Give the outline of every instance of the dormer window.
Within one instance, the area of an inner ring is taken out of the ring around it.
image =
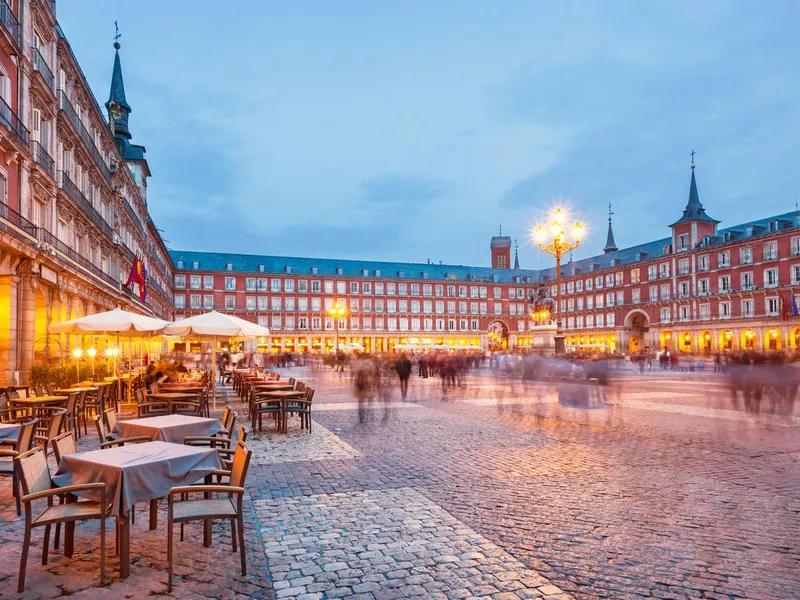
[[[314,275],[318,274],[318,267],[314,266],[312,266],[311,269],[311,274],[315,274]]]
[[[341,276],[342,274],[343,276],[343,268],[339,267],[337,267],[336,270],[336,274]]]
[[[263,264],[259,264],[258,267],[258,272],[264,273],[265,271],[265,265]]]
[[[361,274],[363,277],[367,277],[368,275],[368,269],[363,269],[361,270]]]
[[[179,269],[183,269],[184,267],[184,261],[182,260],[178,260],[176,264],[176,267]]]
[[[227,262],[226,265],[226,270],[229,271],[233,271],[233,263],[229,262]]]
[[[290,265],[286,265],[285,268],[285,273],[289,274],[292,273],[292,266]]]
[[[193,261],[192,264],[192,269],[197,270],[199,270],[200,266],[200,265],[199,261]]]
[[[381,276],[381,272],[380,269],[375,269],[374,271],[374,275],[375,277],[379,277]]]

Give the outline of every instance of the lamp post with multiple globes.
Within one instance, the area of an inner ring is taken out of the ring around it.
[[[345,317],[347,313],[347,309],[343,306],[339,305],[336,301],[328,311],[328,313],[334,318],[335,332],[335,348],[334,353],[338,352],[339,348],[338,344],[339,342],[339,323],[340,319]]]
[[[565,229],[566,214],[561,208],[557,208],[552,215],[552,222],[548,225],[537,225],[533,233],[533,237],[539,249],[552,255],[556,258],[556,294],[554,310],[556,314],[556,332],[554,340],[556,355],[563,355],[565,351],[563,328],[560,308],[561,286],[561,259],[568,252],[578,247],[583,231],[583,227],[578,221],[571,226],[571,239],[568,238]]]

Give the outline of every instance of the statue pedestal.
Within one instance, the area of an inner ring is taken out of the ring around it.
[[[530,331],[532,339],[532,351],[549,355],[555,354],[555,339],[557,328],[555,324],[533,326]]]

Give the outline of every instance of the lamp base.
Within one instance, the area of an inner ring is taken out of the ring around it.
[[[554,338],[554,348],[556,356],[561,356],[565,354],[565,337],[563,333],[562,323],[559,321],[557,324],[557,329]]]

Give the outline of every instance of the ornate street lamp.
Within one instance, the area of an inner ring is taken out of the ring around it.
[[[563,329],[560,307],[561,285],[561,259],[568,252],[578,247],[583,233],[583,227],[578,221],[571,226],[571,234],[572,240],[568,239],[565,229],[566,213],[559,207],[553,212],[552,221],[548,226],[538,225],[533,232],[533,236],[540,250],[553,255],[556,259],[556,291],[555,306],[556,318],[555,353],[561,356],[565,351]]]
[[[347,315],[347,310],[344,306],[340,306],[336,301],[333,306],[327,312],[334,318],[335,330],[335,352],[338,352],[339,330],[339,320]]]
[[[538,325],[542,325],[548,323],[551,317],[549,310],[545,309],[539,309],[532,311],[530,315],[532,320]]]

